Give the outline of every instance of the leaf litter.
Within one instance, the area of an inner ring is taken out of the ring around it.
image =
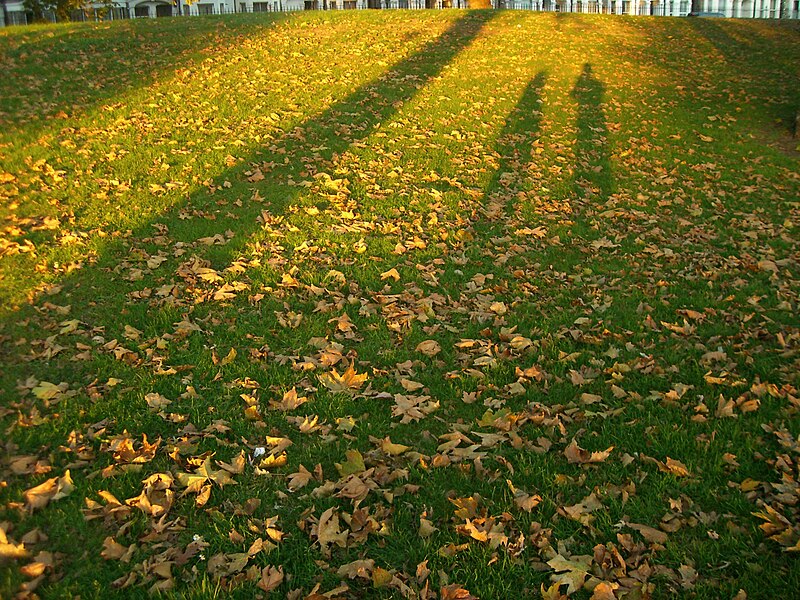
[[[798,160],[750,138],[769,113],[741,114],[730,98],[762,107],[797,96],[781,61],[771,61],[761,76],[734,73],[722,61],[754,27],[763,54],[796,57],[796,46],[767,25],[724,24],[724,42],[705,29],[583,17],[573,20],[510,13],[497,16],[357,17],[370,25],[360,31],[339,15],[293,17],[256,32],[220,20],[208,56],[142,88],[163,103],[136,105],[134,91],[103,100],[99,117],[50,113],[29,77],[14,92],[36,117],[29,133],[18,123],[2,138],[25,140],[0,175],[3,198],[0,266],[11,319],[3,321],[4,391],[0,561],[19,598],[64,591],[74,572],[89,582],[101,569],[113,575],[112,589],[154,593],[203,588],[206,578],[221,590],[312,598],[360,597],[372,593],[409,598],[472,598],[523,592],[544,597],[639,598],[695,592],[757,597],[760,588],[740,573],[755,566],[780,581],[800,547],[796,292]],[[56,41],[34,32],[10,36],[3,44],[19,64],[41,63]],[[690,546],[750,545],[754,552],[717,562],[690,554]],[[89,60],[48,83],[68,96],[89,77]],[[78,181],[93,203],[130,206],[131,215],[86,211],[69,190]],[[722,54],[702,63],[674,49],[674,35],[694,48],[716,40]],[[622,58],[584,62],[586,44],[609,54],[609,39],[625,41]],[[83,554],[57,539],[66,522],[83,541]],[[177,108],[207,106],[210,97],[221,106],[217,117]],[[630,59],[641,66],[635,82],[620,64]],[[246,111],[225,105],[232,89]],[[497,62],[505,54],[519,58],[517,68]],[[113,36],[98,25],[85,30],[94,36]],[[278,107],[265,90],[287,99]]]

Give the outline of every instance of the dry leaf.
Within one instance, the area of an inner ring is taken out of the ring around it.
[[[425,355],[425,356],[432,357],[438,354],[442,349],[439,343],[434,340],[426,340],[417,345],[416,350],[417,351]]]
[[[614,447],[612,446],[604,451],[593,452],[591,453],[579,446],[574,438],[564,451],[564,454],[568,459],[571,464],[581,464],[598,463],[606,460],[610,454]]]
[[[55,501],[67,496],[75,489],[70,475],[70,471],[67,469],[62,477],[52,478],[36,486],[25,491],[23,495],[25,499],[27,508],[31,511],[45,506],[51,501]]]
[[[276,567],[269,565],[261,570],[261,576],[256,585],[260,589],[266,592],[270,592],[277,588],[284,580],[283,566]]]

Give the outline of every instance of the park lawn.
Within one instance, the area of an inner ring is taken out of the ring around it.
[[[790,597],[800,587],[800,419],[798,415],[800,155],[791,130],[800,99],[800,34],[767,22],[454,11],[344,12],[149,20],[4,29],[0,34],[0,340],[0,597],[141,597],[149,590],[169,597],[486,598]]]

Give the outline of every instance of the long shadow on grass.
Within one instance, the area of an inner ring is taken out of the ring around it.
[[[147,85],[178,68],[186,68],[206,58],[207,49],[228,45],[252,35],[260,34],[287,19],[286,12],[237,20],[237,27],[228,30],[225,19],[208,19],[134,20],[101,25],[71,24],[48,28],[21,29],[8,32],[0,39],[0,62],[6,64],[0,86],[0,125],[6,134],[34,133],[55,118],[66,126],[64,114],[71,117],[91,111],[95,106]],[[75,78],[76,71],[86,72],[86,78]]]
[[[797,64],[800,57],[797,32],[786,30],[787,41],[794,38],[792,43],[786,43],[785,52],[780,52],[773,41],[763,37],[759,29],[765,25],[757,23],[724,22],[719,24],[708,19],[687,19],[688,26],[695,34],[709,42],[723,57],[728,81],[733,84],[742,86],[740,90],[728,90],[732,94],[741,93],[741,102],[751,102],[769,111],[774,119],[780,120],[784,130],[791,133],[796,112],[800,106],[800,69]],[[747,39],[746,44],[730,34],[731,30]],[[785,101],[775,102],[777,94],[784,96]],[[700,48],[689,51],[701,52]]]
[[[611,157],[608,142],[608,132],[603,102],[605,87],[594,75],[591,64],[586,63],[571,93],[578,105],[576,122],[577,134],[575,149],[574,189],[577,195],[586,201],[595,202],[605,202],[614,191],[614,178],[611,166]]]
[[[501,155],[498,167],[485,189],[484,200],[484,209],[488,220],[492,221],[502,217],[504,213],[511,212],[518,207],[514,206],[516,191],[521,191],[526,167],[530,160],[532,143],[540,136],[541,122],[541,93],[546,81],[546,73],[540,71],[528,84],[516,105],[507,118],[503,129],[498,138],[497,152]]]
[[[235,238],[228,245],[212,247],[214,266],[227,263],[242,250],[251,235],[260,228],[257,218],[266,207],[274,215],[280,214],[297,196],[301,188],[288,186],[287,182],[295,177],[307,177],[319,164],[330,163],[334,156],[345,151],[353,144],[365,139],[383,122],[392,118],[403,104],[412,98],[478,36],[485,24],[496,16],[489,11],[465,14],[440,36],[426,44],[418,52],[392,67],[380,78],[363,86],[318,116],[305,122],[274,143],[268,150],[245,162],[257,161],[263,165],[265,180],[250,184],[236,167],[220,175],[216,180],[218,189],[223,189],[223,182],[232,181],[232,187],[224,192],[227,198],[251,198],[254,186],[265,199],[265,203],[246,202],[226,205],[226,210],[235,216],[235,225],[228,222],[218,228],[235,227]],[[208,194],[205,189],[140,226],[123,242],[110,242],[93,264],[85,266],[60,280],[63,291],[47,301],[83,307],[80,317],[88,323],[107,326],[109,336],[119,335],[122,325],[113,318],[130,308],[128,294],[158,282],[127,283],[119,270],[120,262],[128,258],[140,263],[142,248],[155,253],[159,246],[153,242],[154,227],[169,224],[169,242],[193,242],[197,239],[196,220],[181,221],[181,213],[188,209],[216,209],[219,197]],[[29,308],[0,315],[0,324],[12,324],[30,313]],[[16,354],[14,350],[5,344],[0,354],[10,357]],[[195,248],[191,251],[206,259],[206,248]],[[340,127],[343,119],[352,125],[345,130]],[[161,267],[174,273],[175,264]],[[143,301],[136,311],[149,309]],[[139,325],[143,325],[152,318],[145,315]],[[158,310],[156,303],[148,310]]]

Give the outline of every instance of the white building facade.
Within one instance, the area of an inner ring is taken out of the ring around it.
[[[185,15],[206,15],[248,12],[266,12],[314,10],[376,9],[380,8],[407,9],[467,8],[470,0],[198,0],[190,4],[183,0],[176,0],[176,5],[170,0],[114,0],[110,8],[103,4],[89,2],[86,9],[72,12],[71,20],[112,20],[132,18],[152,18]],[[498,8],[552,12],[593,13],[668,16],[687,16],[692,10],[692,0],[493,0],[493,5]],[[732,18],[795,19],[800,18],[800,0],[699,0],[699,11]],[[25,11],[23,0],[6,0],[5,9],[0,17],[0,25],[25,24],[32,21],[33,15]],[[55,13],[45,13],[45,19],[55,21]]]

